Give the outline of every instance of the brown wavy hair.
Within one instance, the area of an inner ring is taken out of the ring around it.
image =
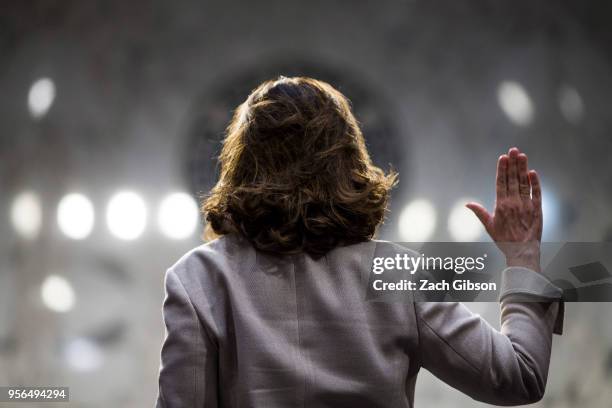
[[[368,240],[373,237],[386,212],[390,191],[397,181],[397,175],[393,170],[386,174],[371,162],[360,127],[351,110],[350,103],[344,95],[325,82],[305,77],[282,78],[267,81],[258,86],[236,110],[228,127],[220,156],[220,178],[201,206],[207,221],[205,237],[211,239],[223,234],[238,233],[245,237],[259,250],[283,254],[303,251],[313,255],[322,255],[334,247]]]

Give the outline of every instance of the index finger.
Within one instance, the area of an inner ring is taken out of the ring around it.
[[[503,198],[507,196],[507,177],[508,161],[509,159],[507,155],[504,154],[499,157],[498,162],[497,168],[496,183],[496,189],[497,199]]]

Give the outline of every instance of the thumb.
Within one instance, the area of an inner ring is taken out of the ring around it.
[[[492,217],[488,212],[480,203],[471,202],[466,204],[466,207],[472,211],[480,221],[488,232],[490,223],[491,223]]]

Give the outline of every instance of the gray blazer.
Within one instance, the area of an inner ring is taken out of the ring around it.
[[[166,297],[163,306],[166,337],[162,347],[157,407],[285,407],[412,407],[417,373],[422,366],[445,382],[477,400],[498,405],[526,404],[539,400],[543,395],[547,379],[553,332],[561,334],[563,303],[553,298],[561,296],[546,278],[528,269],[518,267],[508,268],[503,272],[501,311],[501,331],[496,330],[460,303],[365,302],[362,255],[371,249],[372,242],[336,248],[320,259],[301,254],[280,258],[264,255],[239,236],[225,236],[189,252],[167,271],[165,278]],[[524,291],[533,294],[542,293],[546,302],[512,302],[513,293]]]

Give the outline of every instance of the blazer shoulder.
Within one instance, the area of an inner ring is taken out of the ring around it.
[[[399,254],[407,254],[410,256],[419,256],[418,251],[409,247],[396,242],[383,240],[373,240],[369,241],[375,245],[375,254],[392,254],[390,253]]]
[[[252,247],[242,238],[232,235],[225,235],[191,249],[183,255],[173,264],[167,269],[166,274],[173,273],[182,281],[189,281],[198,280],[208,274],[223,273],[232,268],[233,264],[239,259],[242,265],[251,258]]]

